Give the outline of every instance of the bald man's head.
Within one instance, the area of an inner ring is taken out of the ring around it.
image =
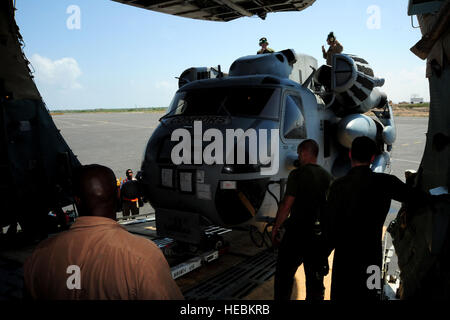
[[[116,178],[112,170],[104,166],[94,164],[80,167],[75,173],[74,180],[74,192],[78,209],[80,215],[87,216],[101,216],[113,219],[116,219],[116,211],[118,196]]]
[[[314,165],[317,161],[317,157],[319,152],[319,147],[317,143],[313,140],[311,139],[307,139],[300,143],[297,148],[297,152],[299,157],[300,164],[304,165],[309,163],[313,163]]]

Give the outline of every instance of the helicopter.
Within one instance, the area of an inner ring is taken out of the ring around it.
[[[283,195],[289,172],[296,167],[297,147],[304,139],[314,139],[319,145],[318,163],[337,177],[345,175],[350,168],[348,152],[354,137],[365,135],[376,141],[379,152],[372,166],[373,171],[386,172],[390,171],[390,152],[396,136],[394,119],[386,95],[378,89],[384,84],[384,79],[377,78],[367,61],[354,55],[338,54],[334,56],[332,65],[322,65],[319,69],[316,58],[287,49],[279,52],[246,56],[235,60],[226,75],[220,68],[195,67],[186,69],[179,77],[179,87],[168,109],[150,138],[143,159],[140,179],[145,196],[155,210],[158,235],[195,244],[202,242],[202,230],[211,225],[235,226],[273,219]],[[374,118],[363,114],[376,109]]]

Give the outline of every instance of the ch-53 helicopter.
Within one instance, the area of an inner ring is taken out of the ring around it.
[[[282,197],[289,172],[295,168],[298,144],[305,139],[314,139],[320,146],[318,162],[335,176],[343,176],[350,168],[348,150],[355,136],[367,135],[377,142],[379,152],[372,169],[383,173],[389,170],[390,152],[395,139],[395,128],[393,116],[385,94],[378,89],[385,81],[375,77],[373,71],[365,60],[353,55],[339,54],[334,56],[332,66],[324,65],[317,69],[317,60],[289,49],[274,53],[247,56],[237,59],[231,66],[227,75],[219,68],[189,68],[179,76],[179,88],[167,112],[149,140],[142,165],[142,181],[144,193],[155,209],[158,234],[187,242],[200,243],[202,234],[201,229],[211,224],[232,226],[275,217],[278,203]],[[363,114],[373,109],[377,110],[373,118]]]

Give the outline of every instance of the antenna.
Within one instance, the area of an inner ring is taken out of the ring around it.
[[[310,75],[305,81],[302,85],[302,87],[306,87],[305,88],[309,87],[310,84],[316,72],[316,69],[314,67],[310,66],[310,67],[313,71]]]

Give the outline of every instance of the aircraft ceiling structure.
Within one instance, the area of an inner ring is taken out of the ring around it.
[[[255,15],[265,20],[267,13],[291,11],[302,11],[313,4],[316,0],[113,0],[113,1],[142,8],[145,9],[173,15],[194,19],[216,21],[229,21],[246,16],[250,17]]]

